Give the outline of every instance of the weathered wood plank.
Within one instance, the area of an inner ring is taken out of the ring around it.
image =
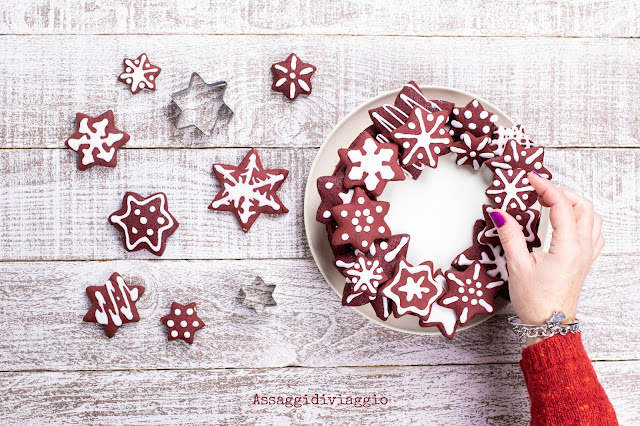
[[[457,0],[453,1],[439,0],[426,3],[417,1],[403,3],[401,7],[394,3],[381,0],[367,2],[331,0],[324,0],[320,6],[317,2],[303,1],[225,0],[190,2],[166,0],[143,3],[127,0],[120,0],[107,3],[80,0],[43,2],[39,0],[21,1],[5,9],[0,18],[1,33],[40,34],[62,33],[66,34],[125,33],[143,34],[152,33],[172,34],[179,33],[202,34],[320,34],[387,35],[502,36],[599,36],[631,37],[640,35],[638,24],[640,13],[637,2],[621,0],[598,1],[556,0],[541,2],[523,2],[516,0],[498,2]]]
[[[108,216],[120,207],[123,195],[128,189],[146,195],[159,191],[167,193],[171,211],[182,225],[169,240],[163,259],[301,258],[309,256],[302,218],[304,184],[317,150],[311,149],[261,149],[265,167],[286,167],[292,172],[279,191],[284,203],[290,210],[289,214],[260,217],[248,234],[243,234],[232,213],[214,212],[206,208],[219,189],[210,168],[213,162],[237,164],[247,149],[167,150],[120,150],[118,167],[114,169],[96,167],[86,172],[76,170],[76,154],[68,150],[50,149],[34,150],[0,150],[0,233],[0,260],[96,260],[130,258],[135,259],[156,257],[146,251],[129,253],[124,250],[117,230],[108,223]],[[558,183],[570,187],[593,201],[598,211],[605,219],[603,230],[607,242],[603,254],[640,253],[640,241],[637,236],[640,219],[640,150],[590,149],[549,149],[546,160]]]
[[[496,424],[523,425],[529,422],[529,399],[518,365],[494,365],[472,366],[458,366],[370,368],[309,369],[296,368],[249,370],[86,372],[0,373],[0,388],[4,396],[0,404],[0,414],[7,423],[30,423],[169,424],[217,423],[230,424],[311,424],[341,425],[354,423],[378,425],[382,421],[397,424]],[[640,377],[640,361],[596,363],[595,368],[616,411],[620,424],[637,424],[640,419],[640,392],[636,386]],[[253,403],[256,396],[290,397],[290,405],[258,405]],[[347,398],[369,398],[366,407],[349,404]],[[316,394],[318,401],[327,405],[312,405]],[[380,398],[386,398],[386,404],[380,403]]]
[[[460,332],[452,342],[440,336],[418,336],[399,333],[373,324],[350,308],[341,306],[340,299],[324,281],[312,260],[174,261],[127,261],[105,262],[0,262],[0,329],[4,330],[0,344],[0,367],[5,370],[69,370],[254,368],[259,367],[303,366],[308,367],[345,366],[467,364],[518,362],[523,345],[509,329],[505,317],[512,309],[468,331]],[[600,258],[586,282],[580,308],[587,351],[594,360],[640,359],[640,340],[628,323],[640,301],[637,289],[640,268],[638,255]],[[125,326],[109,340],[99,326],[81,321],[90,306],[84,289],[89,285],[100,285],[115,271],[147,288],[138,305],[141,322]],[[207,326],[198,332],[192,348],[180,341],[166,342],[166,328],[159,322],[174,300],[183,303],[197,301],[199,315]],[[276,286],[273,296],[277,304],[260,314],[241,304],[240,289],[242,285],[253,282],[256,276]]]
[[[393,90],[413,78],[420,83],[454,87],[475,93],[491,101],[525,126],[535,139],[548,146],[640,146],[640,117],[636,112],[636,94],[640,92],[640,69],[636,66],[640,52],[640,41],[632,39],[471,38],[276,36],[39,36],[28,37],[2,36],[3,59],[0,63],[0,78],[5,86],[0,95],[0,147],[62,147],[66,138],[74,131],[75,112],[99,114],[110,108],[114,109],[118,126],[133,135],[126,147],[190,147],[221,146],[318,147],[342,117],[359,105],[382,91]],[[170,94],[185,87],[192,71],[199,71],[208,82],[226,79],[229,84],[225,98],[236,114],[230,122],[221,124],[212,137],[204,137],[194,131],[177,131],[168,118]],[[291,50],[318,67],[311,96],[291,102],[270,90],[270,65],[286,56]],[[122,58],[137,55],[144,51],[162,68],[157,92],[132,95],[127,86],[115,80],[122,69]]]

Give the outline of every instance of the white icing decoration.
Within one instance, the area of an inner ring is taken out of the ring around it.
[[[364,143],[362,149],[353,149],[348,151],[347,156],[352,163],[349,168],[347,176],[351,181],[359,181],[363,179],[364,184],[367,190],[374,191],[383,180],[390,180],[395,177],[395,173],[390,164],[397,159],[394,150],[381,147],[371,138],[367,138]]]
[[[409,237],[405,236],[403,236],[397,246],[392,250],[386,253],[384,257],[384,261],[388,263],[389,263],[395,260],[398,254],[402,249],[409,241]],[[381,249],[386,250],[386,246],[388,246],[387,242],[381,242],[380,245]],[[385,244],[385,248],[381,247],[383,243]]]
[[[121,276],[116,276],[117,291],[124,299],[124,305],[119,307],[117,301],[121,300],[121,296],[116,296],[116,289],[111,279],[107,280],[105,285],[108,297],[108,302],[100,291],[95,291],[94,293],[98,306],[95,313],[96,320],[99,324],[106,325],[110,322],[119,327],[123,324],[122,315],[128,320],[133,320],[133,312],[131,307],[131,303],[137,301],[139,293],[137,288],[130,289]]]
[[[359,293],[365,292],[370,295],[376,295],[379,284],[382,282],[383,276],[382,270],[380,263],[377,259],[368,259],[363,256],[359,256],[353,266],[347,269],[344,273],[352,278],[353,287],[353,291]]]
[[[464,132],[461,136],[461,140],[467,148],[465,149],[452,145],[449,149],[453,152],[462,156],[456,160],[456,165],[463,165],[470,157],[473,158],[472,163],[474,170],[480,170],[481,164],[476,157],[480,157],[484,159],[494,158],[494,153],[480,153],[490,142],[490,138],[486,137],[482,139],[474,150],[471,139],[469,135]]]
[[[305,92],[310,93],[311,89],[307,82],[299,77],[313,73],[313,66],[306,67],[296,73],[297,69],[298,61],[297,55],[293,54],[289,64],[290,69],[283,65],[275,63],[274,68],[286,75],[275,82],[275,87],[279,88],[284,85],[288,80],[289,84],[289,91],[288,95],[289,99],[294,99],[296,95],[296,85],[301,88]]]
[[[440,114],[433,123],[432,127],[428,129],[426,128],[422,109],[416,109],[415,112],[419,127],[419,133],[417,134],[396,133],[393,138],[400,139],[408,139],[415,140],[415,143],[411,149],[407,152],[403,153],[403,158],[402,163],[407,164],[411,162],[418,149],[423,148],[428,157],[428,164],[432,167],[436,166],[436,161],[431,151],[431,144],[444,144],[448,145],[451,140],[446,137],[432,137],[440,125],[445,121],[445,117]]]
[[[460,300],[464,303],[470,304],[474,306],[479,305],[483,307],[487,313],[493,313],[493,307],[484,300],[479,298],[483,293],[469,287],[475,282],[475,287],[478,289],[484,288],[491,289],[505,284],[502,280],[494,281],[487,283],[485,287],[482,282],[478,281],[482,267],[480,263],[475,263],[473,272],[472,280],[463,281],[450,272],[447,274],[447,278],[455,283],[461,288],[466,290],[470,296],[465,295],[461,297],[456,295],[447,298],[442,301],[443,305],[448,305],[457,301]],[[464,324],[471,318],[468,318],[469,310],[469,306],[464,306],[459,318],[460,324]]]
[[[398,269],[391,282],[384,287],[382,291],[383,295],[392,300],[395,304],[397,313],[400,315],[411,313],[421,316],[427,316],[434,302],[443,294],[444,288],[435,281],[432,268],[429,264],[425,264],[413,266],[408,265],[404,259],[398,263]],[[417,306],[409,304],[405,305],[401,299],[398,291],[406,292],[406,301],[411,302],[414,297],[421,300],[423,297],[427,298],[426,306],[421,309]],[[436,291],[431,294],[431,289],[422,286],[425,281],[434,286]],[[409,275],[403,283],[403,275]]]
[[[89,119],[85,117],[79,122],[78,132],[83,135],[79,138],[70,138],[67,142],[68,146],[75,152],[79,152],[82,145],[87,145],[87,147],[82,149],[81,161],[84,166],[96,163],[92,152],[97,149],[96,157],[110,163],[114,156],[116,151],[113,145],[124,137],[124,133],[120,132],[106,133],[106,127],[110,124],[108,117],[92,124],[93,130],[88,126]]]
[[[128,59],[125,59],[124,62],[127,67],[124,72],[120,75],[120,78],[125,78],[130,86],[130,90],[133,92],[145,88],[153,89],[155,87],[153,82],[154,78],[154,75],[147,76],[147,74],[153,74],[161,70],[158,68],[151,68],[146,54],[142,54],[140,57],[141,61]]]
[[[526,200],[525,195],[530,194],[534,194],[535,190],[526,177],[526,172],[520,169],[514,177],[513,175],[514,171],[512,170],[504,171],[500,169],[496,169],[495,174],[498,178],[503,188],[493,189],[489,188],[486,192],[489,196],[493,195],[504,194],[504,198],[500,197],[494,197],[495,201],[499,204],[499,208],[505,210],[509,207],[514,208],[517,206],[521,211],[527,207],[523,200]]]

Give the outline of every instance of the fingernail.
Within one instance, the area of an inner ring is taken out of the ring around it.
[[[502,215],[499,211],[493,211],[488,214],[496,226],[498,228],[502,227],[506,222],[505,218]]]
[[[543,177],[541,175],[534,170],[533,172],[532,170],[533,173],[539,177]]]

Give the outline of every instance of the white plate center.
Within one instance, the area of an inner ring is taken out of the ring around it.
[[[437,169],[426,168],[417,180],[409,178],[403,181],[389,183],[378,200],[389,201],[392,205],[386,218],[393,234],[407,233],[411,235],[407,260],[414,265],[429,260],[434,262],[434,266],[444,271],[451,268],[450,262],[461,252],[472,244],[472,229],[475,221],[483,218],[481,205],[490,203],[484,192],[491,182],[492,173],[485,165],[477,172],[468,166],[459,166],[455,164],[456,155],[451,153],[439,158]]]

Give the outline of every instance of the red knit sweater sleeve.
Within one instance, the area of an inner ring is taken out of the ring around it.
[[[617,425],[617,419],[613,408],[597,377],[590,360],[583,346],[580,333],[574,334],[570,333],[564,336],[558,335],[543,340],[524,349],[520,363],[531,400],[531,425]]]

